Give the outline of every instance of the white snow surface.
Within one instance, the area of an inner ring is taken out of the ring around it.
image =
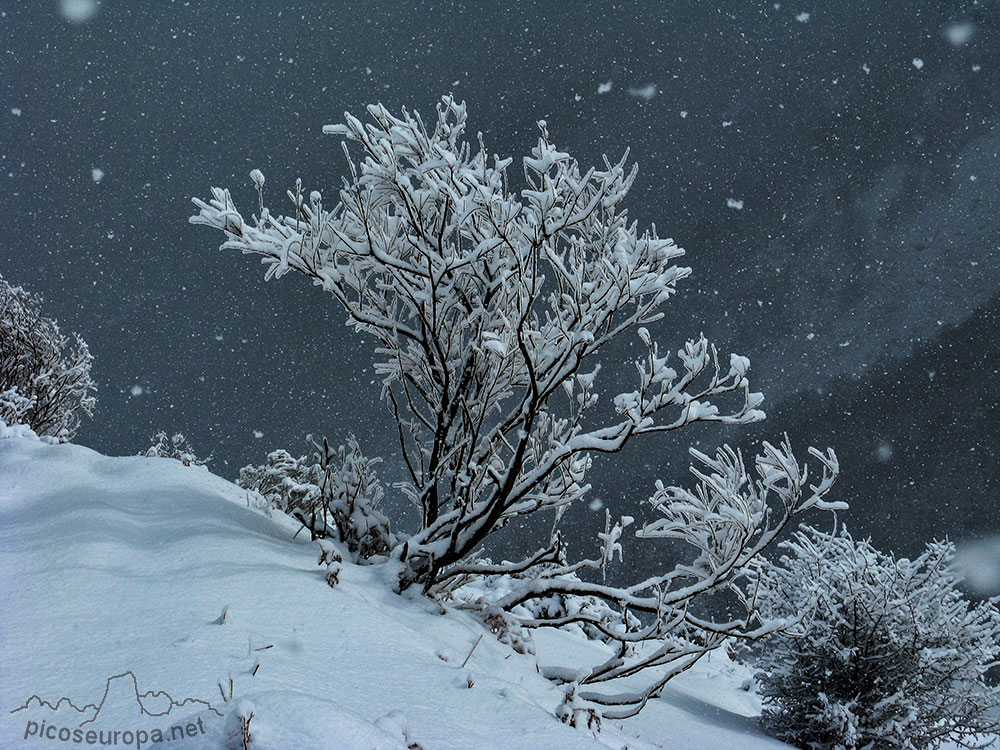
[[[199,467],[186,467],[174,459],[138,457],[110,458],[80,446],[42,442],[24,429],[0,428],[0,656],[0,748],[77,748],[77,742],[58,740],[58,730],[120,731],[117,748],[242,748],[240,716],[250,716],[251,749],[264,750],[407,748],[651,748],[760,750],[787,746],[763,735],[754,723],[761,705],[754,694],[741,688],[750,671],[717,653],[679,677],[637,717],[623,722],[606,721],[599,733],[568,727],[553,717],[563,692],[539,675],[536,664],[578,666],[604,660],[603,647],[564,631],[535,632],[536,656],[518,654],[494,639],[473,617],[420,598],[395,596],[383,583],[378,568],[344,564],[337,587],[329,588],[317,563],[319,547],[303,539],[293,521],[249,508],[245,491]],[[56,740],[29,734],[29,721],[41,735],[55,727]],[[140,730],[150,738],[158,727],[165,740],[140,742]],[[480,636],[484,636],[462,670],[461,665]],[[191,736],[178,738],[175,726],[186,727]]]

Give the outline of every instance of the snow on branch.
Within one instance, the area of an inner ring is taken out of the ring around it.
[[[847,508],[846,504],[827,499],[839,470],[835,453],[809,449],[820,466],[820,477],[810,485],[808,467],[798,464],[787,438],[777,447],[765,442],[754,463],[756,477],[751,476],[739,453],[724,445],[713,458],[692,449],[691,453],[702,466],[691,469],[698,482],[693,490],[657,484],[656,493],[648,500],[652,510],[662,517],[645,525],[636,535],[644,538],[681,540],[695,557],[635,584],[618,587],[579,579],[577,572],[587,568],[604,570],[614,551],[620,552],[619,537],[632,518],[626,517],[612,530],[599,535],[602,552],[600,558],[548,569],[546,575],[524,580],[496,602],[511,612],[528,603],[556,596],[590,597],[605,602],[611,611],[634,613],[645,617],[643,627],[630,631],[617,630],[613,620],[536,618],[522,622],[527,627],[563,625],[570,621],[592,625],[621,647],[616,657],[573,679],[580,686],[597,686],[655,668],[660,674],[642,690],[623,693],[581,688],[576,697],[604,707],[603,716],[620,719],[634,714],[672,678],[732,637],[751,641],[792,626],[793,618],[762,616],[756,601],[758,578],[753,571],[760,556],[799,515],[811,510],[835,511]],[[719,622],[696,615],[703,601],[721,594],[729,594],[741,607],[741,616]]]

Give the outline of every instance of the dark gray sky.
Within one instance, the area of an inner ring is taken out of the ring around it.
[[[47,297],[47,312],[90,342],[100,388],[97,413],[78,440],[109,455],[138,453],[155,430],[183,431],[224,477],[276,447],[303,453],[306,432],[325,433],[335,442],[353,430],[372,453],[393,451],[393,439],[371,373],[368,343],[348,330],[332,299],[292,276],[265,284],[255,260],[216,250],[220,237],[187,223],[191,197],[223,185],[251,206],[250,169],[261,168],[275,193],[301,176],[307,189],[338,187],[343,165],[339,143],[320,128],[373,101],[431,111],[438,96],[451,91],[468,102],[471,122],[494,152],[519,157],[535,142],[535,121],[544,117],[557,144],[589,164],[630,147],[641,172],[628,204],[634,217],[677,239],[695,272],[655,333],[670,348],[704,331],[721,349],[749,355],[771,419],[756,428],[726,433],[705,428],[638,447],[618,465],[601,463],[596,493],[618,509],[645,497],[654,477],[681,478],[688,442],[792,437],[839,450],[854,530],[902,549],[935,535],[963,536],[1000,528],[997,405],[1000,215],[1000,7],[997,2],[504,2],[140,3],[107,0],[87,22],[69,22],[57,2],[2,2],[0,274]]]

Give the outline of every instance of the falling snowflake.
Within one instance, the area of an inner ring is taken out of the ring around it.
[[[640,87],[627,89],[629,95],[637,98],[641,98],[648,101],[657,95],[657,87],[651,83]]]
[[[97,0],[61,0],[59,3],[59,12],[66,21],[77,24],[83,23],[91,19],[99,10],[100,4]]]
[[[945,38],[954,46],[959,47],[965,45],[972,37],[975,31],[975,26],[969,22],[955,23],[947,27],[944,31]]]
[[[877,460],[882,463],[888,462],[892,458],[893,452],[892,445],[886,442],[882,442],[877,447],[875,453]]]

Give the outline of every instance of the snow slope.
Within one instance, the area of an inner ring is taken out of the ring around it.
[[[0,573],[0,748],[91,747],[105,740],[117,747],[242,748],[240,717],[250,715],[251,749],[274,750],[368,748],[658,748],[760,750],[787,746],[761,735],[752,718],[760,709],[753,694],[739,688],[748,673],[718,655],[673,682],[663,698],[627,722],[606,722],[599,735],[565,726],[552,717],[562,692],[537,673],[535,656],[517,654],[486,633],[462,670],[461,664],[485,630],[467,614],[443,610],[432,602],[395,596],[382,584],[376,569],[346,565],[336,589],[325,584],[316,545],[292,538],[297,526],[285,517],[271,518],[249,508],[243,490],[201,468],[186,467],[174,460],[142,457],[108,458],[81,446],[51,444],[0,429]],[[536,633],[537,659],[544,664],[599,657],[596,646],[565,632]]]

